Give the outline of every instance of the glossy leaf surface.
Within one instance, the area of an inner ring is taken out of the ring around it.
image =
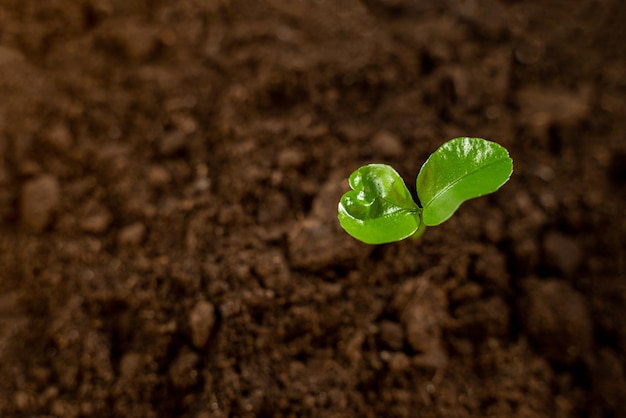
[[[449,219],[464,201],[494,192],[507,182],[511,175],[513,168],[512,161],[507,150],[498,144],[479,138],[459,137],[446,142],[429,157],[422,167],[417,178],[417,192],[423,209],[422,218],[425,225],[432,226],[438,225]]]
[[[368,244],[381,244],[401,240],[413,234],[418,228],[420,224],[419,209],[401,177],[392,167],[382,164],[371,164],[360,168],[351,174],[349,181],[352,190],[343,195],[338,206],[338,216],[340,224],[351,236]]]

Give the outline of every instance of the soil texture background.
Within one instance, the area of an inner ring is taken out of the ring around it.
[[[191,417],[569,417],[614,418],[626,416],[626,125],[626,7],[620,0],[542,1],[486,0],[179,0],[1,0],[0,5],[0,417]],[[412,189],[421,164],[443,141],[460,136],[484,137],[508,147],[516,167],[512,179],[498,193],[465,203],[451,220],[426,232],[422,239],[380,246],[363,245],[342,232],[336,219],[337,204],[351,172],[364,163],[392,163]]]

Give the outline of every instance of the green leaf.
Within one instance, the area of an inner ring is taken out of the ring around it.
[[[392,167],[382,164],[371,164],[360,168],[351,174],[349,181],[352,190],[343,195],[338,206],[338,216],[340,224],[351,236],[368,244],[381,244],[401,240],[413,234],[420,225],[419,208],[416,204],[401,177]]]
[[[494,192],[507,182],[511,175],[513,170],[512,160],[505,148],[493,142],[479,138],[459,137],[446,142],[429,157],[422,167],[417,178],[417,193],[423,208],[422,218],[425,225],[432,226],[438,225],[449,219],[462,203],[467,200]]]

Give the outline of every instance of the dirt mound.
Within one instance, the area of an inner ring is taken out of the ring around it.
[[[626,415],[626,260],[625,185],[626,137],[624,21],[626,9],[619,1],[562,2],[369,0],[329,1],[65,1],[31,2],[4,0],[0,10],[0,417],[23,417],[614,417]],[[375,247],[356,242],[338,227],[335,208],[351,171],[371,161],[393,164],[411,185],[424,159],[444,141],[457,136],[479,136],[498,142],[510,149],[516,167],[511,181],[494,195],[468,202],[444,226],[428,229],[422,239]]]

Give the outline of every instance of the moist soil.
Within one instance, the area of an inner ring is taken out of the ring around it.
[[[288,1],[2,0],[0,7],[0,417],[626,417],[626,221],[626,100],[625,7],[623,1],[403,0]],[[443,141],[460,136],[485,137],[508,147],[515,164],[514,176],[498,193],[465,203],[454,217],[417,240],[372,247],[355,241],[339,228],[335,210],[350,173],[364,163],[392,163],[412,189],[420,165]]]

